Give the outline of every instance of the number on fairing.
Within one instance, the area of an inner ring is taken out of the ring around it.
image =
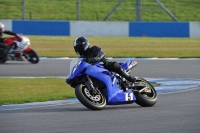
[[[125,96],[126,94],[125,98],[127,98],[124,100],[129,101],[133,100],[133,93],[126,93]]]

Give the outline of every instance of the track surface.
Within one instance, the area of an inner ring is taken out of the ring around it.
[[[140,77],[161,78],[195,78],[200,79],[200,60],[137,60],[138,64],[134,69],[133,69],[131,74]],[[69,68],[70,60],[42,60],[37,64],[31,64],[27,62],[13,62],[9,61],[4,64],[0,64],[0,76],[31,76],[35,77],[44,76],[67,76],[69,73]]]
[[[103,111],[91,111],[78,102],[72,103],[66,103],[61,105],[47,106],[31,108],[19,109],[0,111],[0,130],[2,133],[6,132],[17,133],[64,133],[68,132],[79,133],[104,133],[102,132],[119,133],[123,132],[130,133],[130,132],[141,133],[199,133],[200,129],[200,97],[199,99],[200,92],[200,88],[190,89],[190,90],[166,94],[159,94],[158,101],[155,106],[148,108],[141,107],[136,104],[111,106],[107,106]],[[141,77],[158,78],[189,78],[200,79],[200,60],[138,60],[138,65],[131,74]],[[26,62],[7,62],[6,64],[0,65],[0,76],[40,76],[67,76],[69,71],[69,60],[41,60],[40,64],[33,65]]]

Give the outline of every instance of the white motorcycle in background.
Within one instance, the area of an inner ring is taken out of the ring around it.
[[[14,42],[16,42],[17,46],[17,48],[13,50],[8,52],[6,56],[5,56],[2,54],[0,54],[0,63],[4,63],[8,60],[20,61],[24,61],[24,59],[25,59],[31,63],[33,64],[37,64],[39,61],[39,57],[35,51],[30,47],[30,40],[29,38],[25,36],[21,36],[22,40],[20,41],[18,41],[17,37],[9,37],[4,39],[4,44],[8,46],[9,46]],[[0,53],[5,53],[5,49],[0,48]]]

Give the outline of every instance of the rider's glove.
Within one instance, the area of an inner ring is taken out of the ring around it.
[[[97,57],[93,57],[89,59],[89,62],[92,63],[100,62],[101,60],[101,58]]]

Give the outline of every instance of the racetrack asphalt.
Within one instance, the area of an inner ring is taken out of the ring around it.
[[[178,59],[170,60],[137,60],[138,64],[136,68],[135,67],[130,75],[134,75],[145,78],[151,82],[158,82],[162,84],[162,86],[155,87],[159,94],[158,101],[156,105],[150,108],[145,108],[141,107],[136,104],[111,106],[107,106],[103,111],[91,111],[86,108],[76,100],[72,100],[69,102],[62,102],[41,106],[34,107],[0,111],[0,128],[1,132],[26,133],[24,132],[35,133],[35,132],[40,133],[44,132],[53,133],[57,132],[62,133],[67,132],[98,133],[109,132],[114,133],[119,132],[152,133],[167,133],[171,132],[178,133],[199,133],[200,129],[200,114],[199,116],[200,108],[200,101],[199,97],[200,91],[199,83],[200,77],[200,60],[176,60]],[[69,65],[70,59],[68,60],[43,60],[38,64],[33,65],[27,62],[8,62],[0,66],[0,77],[47,77],[51,76],[56,77],[61,77],[65,78],[68,74],[69,70]]]

